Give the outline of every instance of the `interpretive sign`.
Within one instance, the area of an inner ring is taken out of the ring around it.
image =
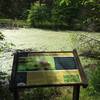
[[[18,89],[22,88],[37,87],[43,86],[41,87],[50,86],[79,86],[81,85],[85,87],[87,86],[87,81],[83,70],[80,63],[76,50],[72,50],[74,51],[58,52],[16,52],[14,56],[13,66],[11,80],[11,86],[12,90],[16,88]],[[72,99],[75,100],[79,100],[77,99]]]

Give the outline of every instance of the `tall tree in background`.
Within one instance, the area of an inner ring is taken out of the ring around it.
[[[28,8],[29,10],[31,3],[32,3],[36,1],[37,0],[0,0],[0,17],[11,18],[18,18],[22,19],[24,16],[24,15],[27,11]]]

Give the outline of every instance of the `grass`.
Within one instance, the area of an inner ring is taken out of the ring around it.
[[[3,27],[28,27],[28,23],[24,20],[11,19],[0,19],[0,26]]]

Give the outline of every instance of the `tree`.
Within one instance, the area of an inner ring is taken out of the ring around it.
[[[23,19],[25,12],[27,12],[27,9],[29,9],[31,4],[31,2],[32,4],[34,0],[0,0],[0,16],[6,18],[14,18],[12,19],[16,18]]]
[[[49,7],[44,4],[41,4],[41,7],[38,1],[37,4],[36,2],[33,6],[32,4],[30,11],[29,9],[28,22],[29,22],[31,26],[35,26],[41,24],[47,23],[50,19],[50,9],[48,8]]]

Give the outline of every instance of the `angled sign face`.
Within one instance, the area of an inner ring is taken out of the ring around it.
[[[63,85],[63,86],[80,84],[81,85],[87,85],[85,78],[85,75],[78,58],[77,52],[73,51],[68,51],[64,52],[19,52],[15,53],[14,57],[13,66],[11,82],[15,84],[13,85],[16,87],[30,87],[47,86],[59,86]]]

